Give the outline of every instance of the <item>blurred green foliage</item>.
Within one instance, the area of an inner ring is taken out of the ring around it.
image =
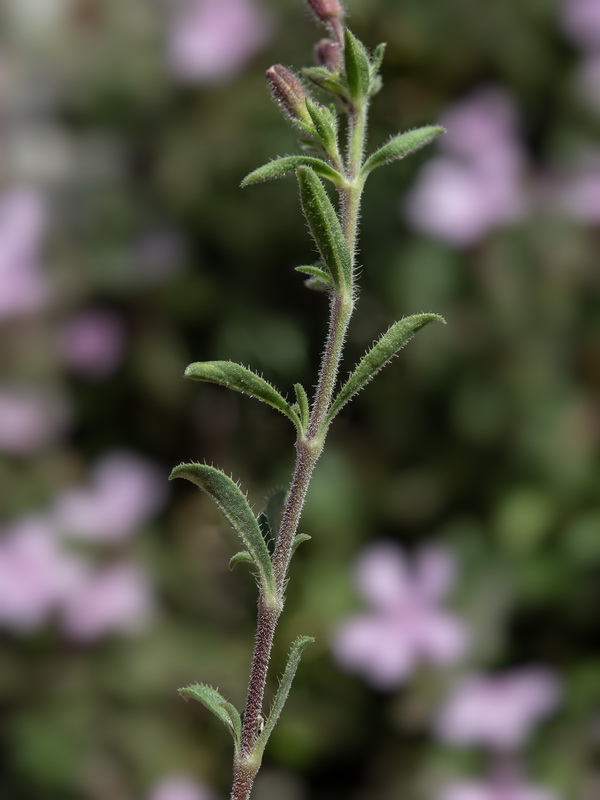
[[[255,796],[267,800],[285,797],[427,800],[435,775],[476,771],[481,755],[442,748],[428,736],[430,718],[454,675],[425,670],[391,696],[376,693],[334,664],[328,645],[335,626],[359,606],[352,578],[353,562],[365,543],[384,537],[409,547],[438,539],[457,552],[460,568],[456,605],[477,634],[466,670],[544,662],[565,681],[562,710],[536,737],[526,754],[532,775],[567,798],[591,800],[600,777],[593,761],[599,738],[600,688],[597,611],[600,606],[599,397],[598,231],[543,210],[461,252],[412,232],[400,217],[401,201],[430,152],[374,175],[366,191],[361,235],[362,294],[347,349],[348,369],[378,334],[401,315],[435,310],[449,325],[427,328],[336,421],[307,503],[301,529],[313,536],[296,557],[285,615],[278,634],[273,675],[282,669],[290,642],[299,634],[314,635],[266,759]],[[104,450],[126,446],[161,463],[166,474],[180,460],[205,459],[239,475],[257,507],[274,487],[286,485],[292,464],[292,430],[273,410],[217,387],[186,384],[180,375],[191,360],[231,359],[251,366],[290,394],[294,381],[312,387],[326,319],[323,297],[305,290],[294,267],[313,258],[291,179],[240,191],[240,178],[266,160],[295,151],[294,136],[267,97],[261,74],[271,62],[305,66],[316,32],[300,1],[268,3],[277,22],[273,41],[230,80],[214,85],[185,86],[168,73],[165,58],[165,9],[159,3],[74,1],[58,23],[30,31],[7,22],[2,33],[5,58],[50,98],[33,121],[54,126],[70,147],[71,161],[62,174],[44,176],[54,215],[48,262],[58,294],[50,316],[10,326],[0,357],[7,376],[66,385],[78,415],[70,439],[30,460],[3,459],[1,513],[7,520],[42,507]],[[241,707],[254,628],[254,586],[245,571],[226,569],[236,544],[209,500],[184,484],[174,487],[170,509],[127,546],[153,570],[161,606],[157,624],[138,638],[108,640],[90,647],[66,646],[51,629],[27,638],[3,632],[0,660],[2,798],[13,800],[136,800],[166,772],[191,772],[227,795],[230,740],[202,708],[183,703],[175,689],[200,679]],[[598,138],[600,119],[575,99],[569,82],[580,56],[559,29],[559,3],[542,0],[430,0],[350,2],[350,23],[364,42],[388,41],[384,89],[372,105],[371,146],[399,130],[436,121],[445,108],[474,87],[492,82],[504,86],[515,98],[532,171],[555,167]],[[125,318],[128,351],[121,369],[99,385],[66,374],[52,350],[49,332],[60,317],[89,302],[101,302]],[[138,276],[139,248],[158,231],[176,232],[183,245],[165,257],[175,272],[163,281]]]

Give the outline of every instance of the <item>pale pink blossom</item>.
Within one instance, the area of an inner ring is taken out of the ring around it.
[[[212,800],[214,796],[206,787],[188,776],[182,775],[171,775],[163,779],[154,786],[149,795],[148,800]]]
[[[440,547],[431,546],[418,552],[411,565],[401,549],[395,545],[382,543],[371,547],[360,558],[357,568],[357,580],[360,593],[371,606],[372,610],[348,621],[339,628],[333,640],[333,650],[340,663],[349,670],[364,674],[373,686],[384,689],[396,686],[423,662],[446,665],[456,662],[465,652],[468,640],[466,626],[459,618],[442,607],[442,603],[454,581],[454,564],[450,553]]]
[[[47,303],[49,295],[49,287],[41,265],[41,254],[47,222],[47,211],[42,195],[34,189],[19,187],[4,192],[0,197],[0,318],[4,318],[37,312]]]
[[[493,676],[472,676],[465,679],[457,686],[442,708],[435,723],[435,730],[440,739],[456,745],[483,745],[498,750],[512,750],[526,743],[534,726],[555,709],[560,698],[560,688],[557,678],[549,670],[541,668],[523,668]]]
[[[590,55],[582,61],[580,68],[576,77],[576,89],[583,101],[593,110],[600,113],[600,51]]]
[[[449,110],[441,119],[448,131],[440,140],[439,147],[446,153],[428,161],[408,197],[405,207],[406,217],[416,229],[434,236],[452,245],[460,247],[474,244],[494,229],[515,223],[524,216],[528,205],[524,189],[524,156],[518,137],[515,109],[511,99],[505,92],[494,88],[482,88]]]
[[[600,3],[596,0],[564,0],[562,11],[562,19],[565,29],[572,40],[584,49],[600,51]]]
[[[26,455],[42,449],[56,442],[63,435],[69,424],[71,413],[66,399],[57,393],[45,390],[40,390],[27,386],[5,386],[0,389],[0,451],[17,455]]]
[[[181,80],[193,82],[210,82],[226,80],[239,72],[253,55],[265,45],[270,37],[272,27],[269,15],[257,0],[171,0],[173,15],[168,46],[168,57],[172,71]]]
[[[64,550],[51,523],[43,518],[28,517],[3,530],[0,539],[0,626],[23,632],[29,632],[43,625],[80,580],[84,569],[83,561]]]
[[[152,619],[154,604],[148,577],[139,565],[120,563],[93,571],[89,570],[72,588],[62,605],[61,616],[61,626],[66,636],[74,641],[91,642],[111,634],[136,634],[147,628]]]
[[[584,224],[594,225],[600,224],[600,152],[585,154],[574,167],[571,174],[564,180],[558,191],[559,206],[561,211],[576,220]]]
[[[122,361],[125,341],[125,333],[122,319],[113,312],[102,309],[89,309],[73,315],[63,323],[58,334],[58,348],[61,357],[66,366],[76,373],[90,379],[102,379],[112,374]]]
[[[528,784],[516,778],[509,780],[492,780],[488,782],[472,781],[461,781],[450,784],[443,788],[436,796],[436,800],[558,800],[557,795],[542,788]]]
[[[83,539],[108,543],[121,541],[133,535],[139,527],[158,512],[164,504],[167,494],[166,476],[155,465],[131,453],[117,452],[103,457],[93,470],[90,488],[66,490],[57,498],[54,511],[57,525],[72,536]]]

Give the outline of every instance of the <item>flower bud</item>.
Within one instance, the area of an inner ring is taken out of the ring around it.
[[[341,66],[341,50],[339,45],[330,39],[322,39],[316,44],[315,53],[317,62],[323,67],[333,73],[338,72]]]
[[[308,0],[308,3],[319,21],[324,22],[328,22],[334,19],[341,20],[344,16],[344,10],[339,0]]]
[[[300,80],[290,71],[281,65],[274,65],[267,70],[265,74],[269,84],[271,92],[274,98],[282,107],[287,115],[294,120],[299,120],[311,124],[311,119],[306,107],[307,94]]]

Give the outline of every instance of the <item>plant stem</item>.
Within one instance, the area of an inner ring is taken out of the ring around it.
[[[331,402],[339,370],[345,338],[353,310],[354,292],[353,284],[349,290],[336,290],[331,299],[329,328],[319,374],[318,384],[306,434],[296,441],[296,462],[288,496],[274,550],[273,561],[277,592],[280,603],[278,607],[266,606],[263,596],[259,598],[257,628],[243,724],[241,752],[234,762],[234,777],[231,800],[248,800],[260,763],[255,763],[251,757],[259,732],[268,668],[276,626],[283,607],[286,577],[301,513],[313,472],[323,448],[328,425],[326,418]],[[360,204],[364,181],[360,176],[365,140],[367,102],[350,111],[348,127],[348,150],[345,174],[348,188],[339,190],[341,219],[344,235],[354,262],[357,236]]]

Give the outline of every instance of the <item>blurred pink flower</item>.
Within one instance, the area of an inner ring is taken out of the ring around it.
[[[384,689],[399,685],[423,660],[443,666],[454,662],[465,653],[468,641],[466,626],[454,615],[443,610],[440,605],[454,582],[454,564],[450,553],[440,547],[429,547],[418,552],[411,567],[401,549],[392,544],[379,544],[368,549],[360,558],[357,568],[357,580],[360,593],[372,605],[373,610],[348,621],[337,631],[333,643],[334,654],[345,668],[363,673],[373,686]]]
[[[268,42],[272,28],[270,18],[256,0],[170,0],[174,8],[168,48],[169,60],[173,73],[182,80],[194,82],[210,82],[228,79],[240,71],[248,60]]]
[[[540,668],[518,669],[498,676],[474,676],[467,678],[458,685],[441,710],[435,724],[435,730],[440,739],[456,745],[467,745],[480,744],[499,750],[511,750],[519,747],[526,742],[534,725],[554,710],[559,700],[560,690],[557,678],[548,670]]]
[[[114,371],[122,360],[125,340],[124,326],[119,316],[112,312],[100,309],[90,309],[73,316],[62,325],[58,337],[58,347],[63,360],[70,369],[79,374],[92,379],[100,379],[108,376]]]
[[[488,782],[468,781],[462,781],[451,784],[443,788],[440,793],[436,796],[436,800],[558,800],[556,795],[543,789],[527,784],[516,775],[509,778],[496,778]]]
[[[0,625],[16,630],[25,632],[33,630],[46,622],[49,616],[72,590],[82,577],[84,567],[82,562],[62,549],[52,525],[42,518],[30,517],[22,520],[3,531],[0,540]]]
[[[579,222],[591,225],[600,224],[600,152],[598,153],[590,153],[583,157],[573,170],[572,174],[565,180],[559,191],[559,204],[562,211]]]
[[[0,387],[0,451],[13,454],[22,455],[33,453],[55,442],[64,433],[70,421],[70,410],[65,398],[55,393],[23,386]]]
[[[212,800],[213,794],[202,785],[196,781],[184,775],[174,775],[163,779],[153,787],[149,795],[148,800]]]
[[[459,247],[474,244],[495,228],[513,223],[523,217],[526,209],[523,181],[524,156],[518,139],[515,110],[510,97],[503,91],[493,88],[482,88],[449,110],[442,120],[448,131],[440,140],[440,147],[447,153],[427,162],[409,196],[405,208],[407,219],[418,229]]]
[[[143,631],[150,623],[153,613],[153,601],[148,578],[139,566],[133,564],[122,563],[85,574],[71,589],[62,606],[61,620],[63,632],[73,641],[90,642],[111,634],[133,634]]]
[[[600,3],[596,0],[565,0],[562,10],[562,18],[565,29],[573,41],[585,49],[600,51]]]
[[[583,60],[578,74],[576,78],[576,88],[583,101],[589,105],[595,111],[600,112],[600,51],[589,56]]]
[[[0,195],[0,290],[0,318],[37,312],[47,303],[49,290],[46,278],[42,274],[40,263],[40,254],[46,227],[46,207],[41,194],[33,189],[21,187],[11,189]]]
[[[57,526],[77,538],[108,543],[121,541],[133,535],[139,527],[161,509],[167,497],[167,486],[166,477],[156,466],[133,454],[117,452],[104,457],[95,467],[90,488],[65,491],[58,497],[54,511]]]

